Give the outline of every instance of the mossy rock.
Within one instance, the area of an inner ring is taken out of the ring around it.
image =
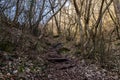
[[[36,46],[36,50],[39,52],[42,52],[46,49],[47,45],[45,43],[37,42]]]
[[[49,41],[44,43],[47,45],[50,46],[51,44]]]
[[[65,53],[70,51],[70,49],[63,47],[64,48],[60,48],[58,52],[59,53]]]
[[[82,55],[82,51],[79,49],[78,49],[74,51],[74,55],[78,57],[80,57]]]
[[[0,33],[4,31],[1,29],[1,25],[0,27]]]
[[[12,52],[15,48],[15,46],[12,42],[8,41],[0,41],[0,50],[8,52]]]
[[[119,46],[120,46],[120,43],[118,43],[114,45]]]

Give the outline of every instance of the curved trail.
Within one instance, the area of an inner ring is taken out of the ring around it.
[[[48,64],[46,71],[45,69],[46,78],[43,80],[119,80],[118,76],[113,74],[114,73],[109,72],[106,70],[96,66],[95,64],[88,64],[84,61],[86,60],[73,59],[69,57],[70,58],[63,56],[64,55],[58,53],[58,50],[61,50],[59,49],[63,47],[59,45],[60,46],[54,46],[56,47],[51,46],[46,53],[45,59],[47,60],[47,64]]]

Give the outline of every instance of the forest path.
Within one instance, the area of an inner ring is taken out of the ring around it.
[[[2,48],[4,49],[0,51],[0,80],[68,80],[66,79],[71,80],[119,80],[118,77],[119,76],[115,73],[113,73],[101,68],[100,66],[95,64],[89,63],[85,60],[84,59],[80,59],[80,57],[72,57],[71,54],[74,54],[75,50],[74,52],[75,49],[79,50],[78,48],[72,45],[73,43],[66,41],[68,42],[63,41],[66,40],[62,37],[63,38],[52,38],[49,36],[48,36],[42,39],[44,40],[39,41],[39,45],[36,49],[35,44],[38,40],[38,38],[30,34],[24,33],[22,33],[22,31],[15,28],[8,27],[5,27],[1,28],[1,33],[0,37],[2,45],[5,45],[5,43],[10,44],[8,47],[11,49],[6,51],[6,47]],[[36,51],[38,50],[39,47],[40,51]],[[13,46],[11,45],[12,43],[13,45]],[[5,34],[8,33],[7,35]]]
[[[55,43],[55,41],[53,45],[51,42],[51,45],[47,51],[45,56],[45,60],[47,60],[47,67],[44,74],[46,75],[46,77],[42,79],[47,80],[119,80],[118,74],[117,76],[115,73],[113,73],[101,68],[101,67],[95,64],[91,64],[87,63],[83,58],[83,60],[79,60],[79,58],[73,58],[68,55],[67,56],[59,53],[60,51],[61,50],[65,48],[62,45],[62,43]]]

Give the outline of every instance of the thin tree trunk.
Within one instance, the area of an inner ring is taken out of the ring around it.
[[[118,24],[119,25],[120,25],[120,0],[113,0],[114,7],[115,11]],[[117,26],[116,25],[116,29],[118,38],[120,38],[119,30],[119,26]]]

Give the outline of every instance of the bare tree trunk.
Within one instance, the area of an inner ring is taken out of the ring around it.
[[[44,34],[44,30],[46,27],[48,23],[59,11],[63,8],[67,1],[67,0],[64,1],[64,2],[59,9],[55,12],[53,14],[46,22],[44,25],[44,26],[41,30],[41,36],[40,34],[39,39],[41,39],[42,38]]]
[[[113,0],[114,7],[117,19],[118,19],[118,20],[120,24],[120,0]]]
[[[116,15],[117,21],[117,22],[120,26],[120,0],[113,0],[114,7]],[[116,26],[116,29],[118,38],[120,38],[119,30],[119,26]]]
[[[83,34],[84,36],[83,31],[83,27],[81,21],[81,13],[79,9],[79,5],[78,7],[76,0],[73,0],[73,4],[77,15],[77,21],[79,26],[80,32],[80,43],[83,43]]]

